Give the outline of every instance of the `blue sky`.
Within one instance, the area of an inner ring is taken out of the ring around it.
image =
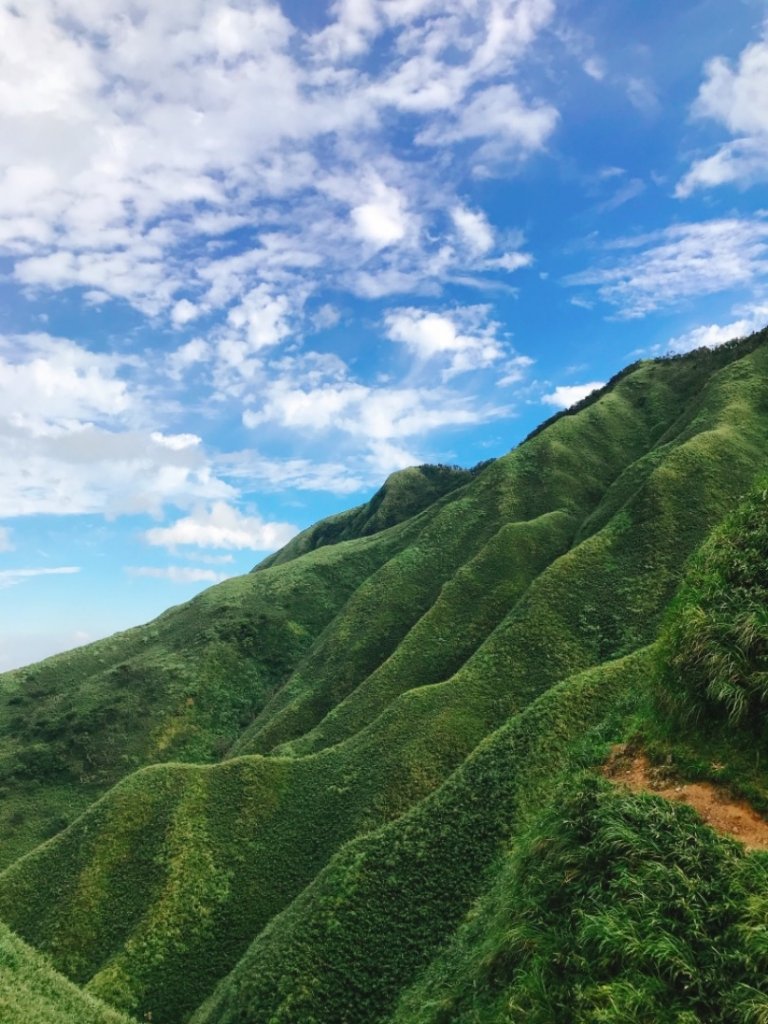
[[[219,579],[245,571],[316,518],[364,501],[392,470],[427,460],[470,465],[508,450],[544,417],[578,399],[634,358],[722,343],[768,323],[768,8],[750,0],[438,0],[186,0],[0,0],[0,668],[12,667],[150,618]]]

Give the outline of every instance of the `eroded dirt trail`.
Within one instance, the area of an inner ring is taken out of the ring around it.
[[[644,754],[629,750],[623,746],[616,746],[603,769],[603,774],[613,782],[623,785],[636,792],[649,792],[668,800],[689,804],[709,826],[718,832],[736,839],[749,849],[768,850],[768,822],[744,801],[735,799],[724,789],[707,782],[689,782],[670,778],[668,770],[663,766],[653,766]]]

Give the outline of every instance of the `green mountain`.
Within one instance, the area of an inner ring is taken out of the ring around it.
[[[755,1022],[768,1020],[768,858],[714,832],[687,806],[619,788],[599,771],[616,744],[630,744],[681,778],[706,779],[768,812],[765,712],[768,701],[768,330],[712,351],[634,364],[579,406],[550,420],[507,456],[469,471],[425,466],[394,474],[371,502],[308,529],[246,576],[225,582],[139,628],[0,677],[1,919],[13,934],[0,933],[0,959],[40,1003],[40,1021],[151,1020],[160,1024],[500,1024],[504,1022]],[[34,1021],[0,986],[0,1020]]]

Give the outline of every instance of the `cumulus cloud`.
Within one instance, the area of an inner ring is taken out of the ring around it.
[[[420,360],[430,360],[439,358],[448,362],[442,373],[444,381],[469,370],[489,367],[505,354],[505,348],[497,336],[500,326],[489,319],[487,305],[458,308],[447,313],[440,313],[414,308],[400,308],[392,311],[385,316],[386,333],[390,340],[404,344]]]
[[[104,420],[127,416],[138,407],[140,400],[138,392],[132,393],[120,371],[131,361],[126,357],[99,354],[88,350],[67,339],[41,334],[0,336],[0,418],[19,420],[25,418],[47,423],[76,420]]]
[[[68,339],[34,334],[0,338],[0,516],[95,513],[110,516],[148,512],[159,515],[167,503],[185,509],[202,500],[231,499],[234,489],[214,474],[198,435],[152,429],[151,423],[163,414],[163,403],[143,379],[152,373],[139,357],[96,353]]]
[[[742,310],[743,315],[729,323],[719,324],[698,325],[682,334],[671,338],[660,350],[675,354],[682,354],[701,347],[714,348],[732,340],[744,337],[768,325],[768,305],[763,304],[752,308],[747,312]]]
[[[676,187],[676,196],[686,198],[696,191],[731,183],[746,186],[768,178],[768,40],[764,39],[746,46],[734,67],[725,57],[716,57],[705,65],[705,76],[692,110],[694,118],[714,121],[736,137],[721,145],[715,153],[695,161]]]
[[[553,392],[541,396],[541,402],[562,409],[568,408],[577,403],[593,392],[605,386],[605,382],[596,381],[577,385],[561,385],[556,387]]]
[[[190,433],[171,435],[164,435],[162,432],[156,431],[151,433],[150,438],[154,443],[170,449],[174,451],[179,451],[200,445],[203,440],[198,436]]]
[[[237,550],[272,551],[286,543],[298,532],[297,528],[287,523],[266,521],[256,515],[247,515],[225,502],[215,502],[210,508],[197,510],[167,527],[155,527],[145,532],[145,538],[150,545],[173,549],[179,546],[194,546],[202,548],[219,548]]]
[[[374,187],[372,200],[352,208],[351,215],[357,232],[364,241],[371,244],[375,249],[383,249],[403,239],[409,228],[409,219],[403,195],[396,189],[389,187],[378,181]]]
[[[507,409],[477,402],[438,388],[368,386],[353,382],[338,384],[324,384],[316,388],[294,387],[287,382],[278,382],[261,408],[253,411],[247,410],[243,417],[244,425],[252,429],[270,421],[291,430],[340,431],[362,442],[372,442],[413,437],[441,428],[481,423],[504,413]]]
[[[180,327],[184,326],[198,317],[201,311],[199,307],[195,304],[186,299],[182,299],[175,303],[171,311],[171,319],[174,325]]]

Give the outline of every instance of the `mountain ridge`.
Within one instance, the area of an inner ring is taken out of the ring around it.
[[[390,479],[374,501],[313,527],[244,577],[227,581],[143,627],[0,678],[0,772],[9,802],[0,826],[6,866],[0,877],[0,918],[58,970],[118,1010],[168,1023],[222,1024],[234,1020],[365,1024],[421,1021],[414,999],[441,974],[442,957],[465,942],[466,916],[529,830],[550,828],[537,818],[564,780],[601,762],[612,745],[641,728],[661,750],[684,757],[656,697],[665,649],[658,639],[688,559],[768,468],[768,330],[716,350],[634,364],[572,411],[555,416],[512,452],[473,471],[418,469]],[[579,813],[614,815],[614,804],[584,784]],[[435,1011],[434,1024],[465,1020],[463,998],[450,997],[455,1010]],[[691,743],[707,750],[721,740],[691,730]],[[748,784],[758,791],[765,781],[756,769]],[[635,814],[629,796],[615,814]]]

